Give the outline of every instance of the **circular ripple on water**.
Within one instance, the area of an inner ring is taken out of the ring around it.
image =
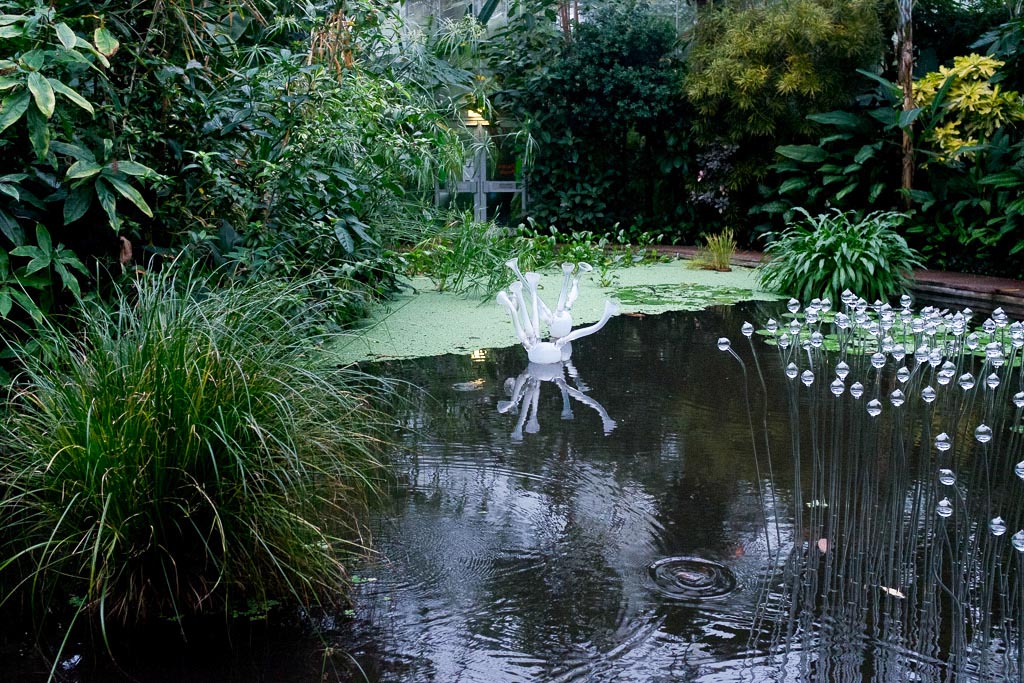
[[[713,561],[697,557],[669,557],[656,562],[649,566],[649,575],[658,591],[665,597],[684,600],[721,598],[732,592],[737,586],[735,575],[725,566]]]

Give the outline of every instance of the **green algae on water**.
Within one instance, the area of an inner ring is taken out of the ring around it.
[[[518,344],[507,314],[491,299],[440,292],[425,277],[409,280],[409,289],[376,309],[362,327],[345,336],[335,349],[339,363],[439,355],[447,353],[469,354],[478,349],[504,347]],[[752,269],[740,268],[725,273],[687,269],[680,261],[638,265],[615,270],[610,287],[601,287],[596,276],[581,280],[579,297],[572,310],[575,326],[592,324],[599,319],[606,299],[618,300],[621,314],[642,313],[648,315],[680,310],[698,310],[709,306],[731,304],[746,300],[773,300],[779,297],[758,289]],[[543,299],[553,305],[561,286],[562,273],[552,269],[543,272],[539,287]],[[509,272],[508,283],[515,277]]]

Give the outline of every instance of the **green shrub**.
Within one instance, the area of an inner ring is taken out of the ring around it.
[[[881,55],[882,39],[876,4],[865,0],[796,0],[783,3],[760,3],[738,8],[728,3],[706,5],[696,26],[684,89],[700,115],[694,123],[702,133],[718,136],[724,128],[728,141],[737,142],[752,138],[762,138],[791,140],[816,131],[807,114],[824,111],[850,103],[861,83],[856,68],[872,66]]]
[[[0,427],[0,510],[6,525],[1,566],[7,585],[18,584],[40,610],[62,614],[61,605],[78,605],[74,615],[96,617],[101,625],[221,611],[245,600],[287,599],[307,604],[342,593],[347,554],[358,549],[361,512],[383,477],[366,383],[357,373],[328,365],[309,338],[304,286],[273,281],[214,292],[200,279],[150,276],[121,291],[115,309],[84,305],[74,335],[44,326],[43,356],[15,348],[22,369],[6,402]]]
[[[493,223],[474,220],[471,213],[451,211],[443,223],[402,255],[408,273],[412,275],[424,275],[433,281],[438,290],[465,293],[477,291],[490,296],[506,285],[511,273],[504,264],[512,257],[519,257],[525,270],[534,269],[551,261],[551,248],[547,249],[548,254],[540,254],[540,249],[532,249],[532,242],[524,237],[523,231],[513,231]]]
[[[906,290],[912,269],[921,265],[918,255],[895,230],[907,216],[893,212],[874,212],[862,218],[851,212],[845,213],[837,210],[831,215],[812,216],[803,209],[798,209],[805,217],[804,221],[792,224],[764,250],[770,259],[758,268],[758,278],[763,287],[805,300],[827,296],[837,301],[837,295],[847,288],[871,300],[880,299],[885,300]]]
[[[558,225],[566,231],[592,230],[618,223],[636,238],[646,224],[679,230],[693,218],[689,200],[679,189],[691,172],[688,127],[679,124],[689,119],[678,81],[683,77],[674,27],[644,3],[624,2],[596,6],[585,21],[574,26],[571,40],[557,40],[551,50],[528,53],[537,61],[533,69],[524,64],[513,70],[507,62],[518,44],[509,40],[524,33],[546,35],[550,28],[524,14],[511,21],[491,60],[502,92],[495,94],[495,102],[516,104],[538,144],[528,179],[530,190],[529,215],[542,225]]]
[[[1001,89],[998,82],[1002,77],[1000,70],[1005,62],[989,57],[972,54],[956,57],[952,67],[940,67],[938,71],[927,74],[915,83],[915,98],[917,106],[932,113],[925,129],[925,139],[936,147],[936,157],[939,162],[949,163],[962,154],[971,157],[979,144],[986,142],[1001,128],[1024,120],[1024,99],[1016,91]]]

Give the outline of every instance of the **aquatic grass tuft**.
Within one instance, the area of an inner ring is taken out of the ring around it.
[[[67,615],[63,606],[76,604],[73,620],[85,615],[105,626],[223,611],[226,619],[235,605],[276,600],[311,604],[343,595],[347,558],[362,549],[361,513],[383,480],[384,469],[377,457],[379,421],[367,399],[377,388],[357,372],[329,366],[307,332],[311,318],[302,285],[270,281],[215,292],[193,277],[145,276],[120,291],[113,308],[84,304],[72,334],[51,326],[41,330],[43,356],[13,347],[22,369],[7,399],[0,434],[0,511],[5,521],[1,570],[12,589],[4,599],[26,594],[44,614]]]
[[[648,247],[662,236],[650,236],[637,244],[629,245],[629,236],[625,230],[619,230],[613,240],[588,231],[560,234],[554,225],[542,230],[531,220],[514,228],[475,220],[470,212],[450,211],[444,223],[399,256],[408,274],[428,276],[439,290],[463,294],[474,292],[490,297],[509,284],[509,273],[505,263],[515,257],[524,271],[536,271],[565,262],[586,262],[592,265],[602,286],[610,286],[615,268],[657,258],[657,253]]]
[[[722,232],[716,235],[706,236],[706,244],[698,249],[694,257],[690,262],[691,267],[722,272],[728,272],[732,270],[731,261],[736,252],[737,244],[734,237],[734,231],[730,228],[725,228]]]
[[[464,293],[476,290],[489,294],[502,288],[507,280],[505,262],[516,255],[529,259],[521,254],[523,243],[521,239],[510,234],[507,229],[492,223],[474,220],[471,213],[452,211],[441,226],[402,255],[410,274],[424,274],[434,282],[438,290]]]

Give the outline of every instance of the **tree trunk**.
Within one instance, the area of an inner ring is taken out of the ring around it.
[[[898,46],[898,71],[897,80],[903,91],[903,112],[914,109],[913,84],[913,66],[912,13],[914,0],[897,0],[898,10],[898,24],[897,28]],[[910,194],[913,185],[914,165],[914,153],[911,123],[903,128],[902,149],[902,178],[901,187],[903,191],[905,208],[910,209],[912,205]]]

